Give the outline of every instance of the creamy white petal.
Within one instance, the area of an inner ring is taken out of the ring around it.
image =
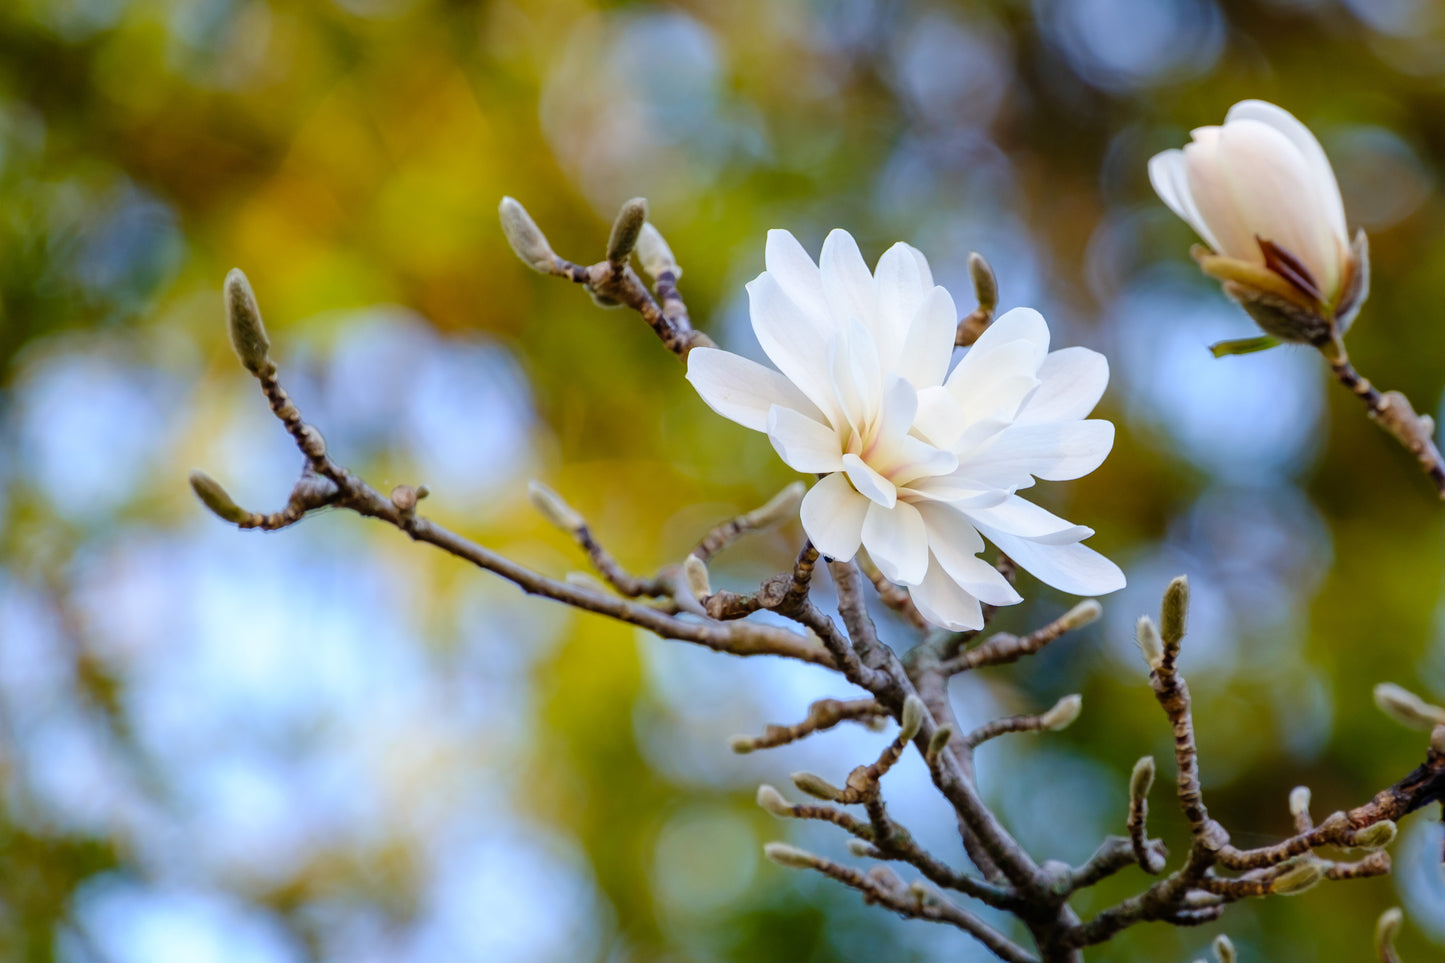
[[[908,585],[918,584],[924,577],[928,564],[928,534],[921,514],[912,504],[900,501],[891,508],[875,503],[870,505],[862,527],[862,543],[884,576],[892,581]]]
[[[791,408],[808,416],[821,419],[821,413],[791,381],[779,372],[740,356],[717,348],[699,347],[689,352],[687,377],[705,403],[723,416],[753,430],[766,431],[768,409],[775,405]]]
[[[894,367],[897,372],[919,388],[943,384],[952,357],[958,322],[957,308],[950,294],[942,287],[933,287],[925,297],[910,322]]]
[[[958,458],[953,452],[939,448],[910,435],[906,435],[885,455],[880,457],[890,479],[899,487],[911,485],[921,479],[950,474],[958,468]]]
[[[1050,333],[1046,322],[1039,312],[1030,308],[1021,307],[1009,310],[992,322],[969,350],[969,354],[977,353],[985,355],[998,346],[1014,341],[1022,340],[1034,345],[1037,358],[1032,373],[1047,355],[1050,341]]]
[[[878,452],[886,458],[908,434],[914,422],[918,407],[918,394],[911,383],[895,375],[889,377],[882,398],[877,421]]]
[[[1015,424],[999,434],[982,450],[960,458],[960,471],[996,479],[1001,471],[1007,479],[1016,477],[1015,473],[1026,473],[1044,480],[1066,480],[1080,477],[1096,469],[1111,450],[1115,432],[1112,422],[1094,419],[1088,421],[1029,424]]]
[[[804,313],[779,285],[774,275],[765,272],[747,285],[752,326],[762,348],[774,365],[830,420],[840,416],[833,389],[826,347],[833,333],[823,330],[820,322]]]
[[[983,602],[994,605],[1010,605],[1021,601],[1021,597],[995,567],[976,555],[984,548],[983,538],[967,518],[953,507],[942,503],[925,502],[917,505],[928,529],[929,547],[935,559],[960,586]]]
[[[823,555],[844,561],[851,560],[860,546],[862,527],[870,502],[857,492],[842,473],[834,473],[824,477],[807,492],[800,506],[800,521],[807,536]]]
[[[916,313],[933,285],[925,281],[926,273],[919,265],[926,265],[921,254],[911,247],[900,242],[889,248],[879,259],[875,273],[877,304],[875,315],[879,331],[891,332],[895,339],[883,346],[890,364],[895,363]]]
[[[1039,386],[1027,400],[1017,415],[1017,422],[1069,421],[1084,418],[1097,404],[1106,388],[1109,376],[1109,365],[1104,355],[1084,347],[1069,347],[1050,353],[1038,369]]]
[[[856,319],[872,329],[876,300],[874,280],[852,236],[844,230],[836,229],[828,234],[821,251],[819,262],[824,294],[834,319],[840,326],[851,319]]]
[[[767,273],[796,306],[798,310],[812,321],[825,335],[832,327],[820,271],[808,253],[789,231],[773,229],[768,232],[765,253]]]
[[[984,527],[981,532],[1010,558],[1041,581],[1069,594],[1087,596],[1106,594],[1125,587],[1125,578],[1119,567],[1097,552],[1078,543],[1069,545],[1047,545]]]
[[[1302,156],[1312,175],[1316,198],[1327,218],[1330,226],[1341,243],[1348,246],[1349,238],[1341,194],[1331,165],[1321,145],[1309,128],[1288,112],[1273,104],[1259,100],[1246,100],[1233,105],[1226,115],[1226,124],[1238,120],[1253,120],[1266,124],[1284,135]]]
[[[1158,195],[1174,213],[1190,225],[1205,243],[1218,253],[1223,253],[1218,240],[1204,220],[1193,197],[1189,182],[1187,161],[1184,151],[1179,149],[1170,149],[1153,156],[1147,165],[1151,183]]]
[[[836,430],[790,408],[775,405],[769,410],[766,428],[769,438],[780,458],[788,465],[799,472],[810,473],[834,472],[842,470],[842,442]]]
[[[1072,544],[1095,534],[1092,529],[1071,523],[1024,499],[1015,495],[993,506],[965,510],[965,515],[976,524],[1047,544]]]
[[[1183,148],[1187,189],[1196,209],[1199,220],[1195,225],[1197,231],[1216,253],[1256,263],[1263,264],[1263,256],[1251,231],[1240,215],[1225,177],[1223,160],[1220,151],[1220,127],[1212,126],[1194,129],[1192,142]]]
[[[860,436],[866,434],[877,416],[882,403],[883,383],[883,372],[872,335],[863,324],[855,319],[848,322],[841,334],[833,338],[827,348],[832,390],[845,419]]]
[[[980,630],[984,624],[980,602],[951,578],[935,560],[929,567],[922,582],[910,588],[910,595],[919,612],[928,622],[953,631]]]
[[[897,489],[895,485],[857,455],[849,453],[842,456],[843,470],[856,490],[870,501],[886,508],[892,508],[897,502]]]
[[[996,505],[1010,496],[1013,491],[991,485],[981,485],[955,471],[952,473],[915,479],[906,486],[910,494],[926,500],[944,502],[958,509]]]
[[[1001,418],[1012,420],[1025,400],[1041,383],[1034,373],[1040,365],[1035,344],[1021,339],[999,344],[993,344],[976,354],[977,348],[971,349],[949,377],[946,386],[961,411],[967,413],[969,419]],[[949,443],[956,443],[958,439],[954,437]]]
[[[912,429],[926,439],[941,447],[950,447],[961,432],[963,413],[951,393],[944,385],[922,388],[917,394],[918,408]]]

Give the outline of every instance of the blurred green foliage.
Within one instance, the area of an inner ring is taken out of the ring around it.
[[[185,490],[186,469],[204,464],[250,508],[280,504],[296,463],[226,346],[218,288],[227,268],[242,266],[255,286],[284,375],[339,457],[380,484],[427,481],[438,520],[550,572],[582,567],[571,546],[524,508],[524,478],[541,475],[575,503],[624,563],[643,572],[676,559],[711,522],[758,503],[791,479],[762,439],[708,413],[643,325],[515,262],[495,225],[499,197],[521,198],[564,257],[598,259],[617,203],[641,193],[681,261],[692,317],[724,345],[750,350],[742,284],[761,270],[764,230],[786,226],[814,250],[829,227],[847,226],[870,257],[907,238],[966,307],[969,250],[995,264],[1004,304],[1041,307],[1061,344],[1084,343],[1111,355],[1115,382],[1101,409],[1121,430],[1105,469],[1040,497],[1082,523],[1132,579],[1098,628],[956,692],[963,713],[1038,708],[1080,690],[1085,712],[1069,731],[982,752],[982,784],[1037,856],[1078,860],[1123,823],[1126,778],[1138,755],[1168,756],[1169,737],[1130,649],[1129,626],[1180,570],[1193,577],[1198,610],[1186,650],[1212,813],[1250,844],[1285,834],[1289,788],[1309,784],[1318,814],[1356,804],[1415,765],[1424,745],[1373,711],[1369,688],[1385,678],[1445,696],[1442,510],[1413,464],[1300,351],[1211,360],[1207,344],[1252,331],[1187,261],[1188,234],[1149,193],[1144,161],[1246,96],[1275,100],[1314,126],[1337,164],[1351,220],[1371,232],[1375,290],[1349,340],[1360,371],[1437,412],[1445,380],[1445,237],[1438,184],[1445,169],[1445,13],[1413,0],[1036,0],[1025,2],[472,3],[461,0],[15,0],[0,6],[0,650],[0,955],[24,960],[365,959],[827,960],[981,958],[961,935],[892,920],[834,887],[759,862],[762,841],[787,837],[841,853],[833,835],[795,836],[751,805],[752,790],[814,755],[727,757],[725,735],[795,718],[827,680],[665,647],[629,630],[532,602],[356,518],[330,514],[264,540],[218,529]],[[1234,909],[1223,921],[1247,962],[1365,958],[1378,912],[1404,901],[1404,959],[1433,960],[1445,944],[1445,891],[1427,811],[1395,844],[1397,875]],[[1132,930],[1090,959],[1153,961],[1201,957],[1215,931]],[[788,564],[795,528],[740,544],[717,577],[741,587]],[[1071,602],[1026,580],[1028,604],[1000,615],[1000,628],[1025,629]],[[1087,914],[1145,884],[1127,871],[1081,901]],[[830,734],[832,767],[862,760],[872,743]],[[921,798],[910,808],[947,845],[949,814]],[[1181,851],[1180,823],[1159,791],[1154,827]]]

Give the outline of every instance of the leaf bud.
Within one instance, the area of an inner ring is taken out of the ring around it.
[[[1308,815],[1312,796],[1311,791],[1308,786],[1299,786],[1290,791],[1289,798],[1289,808],[1291,815],[1297,818]]]
[[[1138,802],[1144,800],[1151,790],[1156,774],[1156,765],[1153,756],[1144,756],[1137,761],[1131,774],[1129,787],[1130,799]]]
[[[1385,848],[1397,837],[1397,825],[1393,820],[1385,819],[1358,830],[1354,833],[1353,844],[1356,848],[1367,850],[1377,850]]]
[[[799,790],[812,797],[831,802],[837,801],[842,794],[842,790],[834,786],[816,774],[806,771],[801,771],[792,774],[790,778],[794,784]]]
[[[729,737],[728,743],[730,750],[736,754],[748,754],[754,752],[757,747],[755,739],[749,736],[740,734]]]
[[[784,867],[805,869],[813,867],[817,861],[816,857],[801,849],[782,842],[769,842],[764,847],[764,855],[773,862]]]
[[[666,273],[671,274],[674,280],[682,277],[682,269],[678,264],[670,247],[661,233],[649,222],[644,222],[636,241],[636,252],[645,272],[654,279]]]
[[[1044,728],[1053,731],[1060,731],[1071,725],[1078,717],[1081,711],[1082,699],[1081,694],[1072,694],[1062,698],[1050,709],[1039,718]]]
[[[1417,695],[1393,683],[1379,683],[1374,690],[1374,698],[1377,705],[1386,715],[1408,727],[1429,730],[1435,726],[1445,724],[1445,709],[1427,703]]]
[[[607,260],[616,263],[626,261],[631,255],[647,218],[648,206],[645,198],[634,197],[623,204],[613,224],[607,248]]]
[[[850,853],[855,856],[861,858],[872,858],[879,855],[878,851],[872,844],[865,840],[854,837],[851,837],[847,840],[846,845]]]
[[[682,569],[688,590],[695,599],[701,601],[713,595],[708,569],[705,563],[695,554],[690,554],[683,560]]]
[[[1136,625],[1136,640],[1145,659],[1151,668],[1157,668],[1162,662],[1164,655],[1163,642],[1155,623],[1146,615],[1140,617]]]
[[[1383,912],[1379,917],[1376,925],[1375,938],[1377,953],[1381,959],[1390,959],[1394,951],[1394,942],[1403,923],[1403,911],[1398,907],[1392,907]]]
[[[224,521],[234,524],[239,524],[250,518],[250,513],[238,506],[231,498],[224,488],[213,478],[197,468],[190,473],[189,482],[196,495],[211,512]]]
[[[1321,862],[1312,858],[1307,858],[1284,872],[1273,880],[1270,885],[1270,892],[1276,895],[1296,895],[1312,888],[1324,878],[1325,868]]]
[[[931,761],[944,751],[954,734],[953,725],[942,725],[937,728],[930,739],[927,751],[927,757]]]
[[[1186,633],[1189,602],[1189,585],[1187,576],[1181,575],[1171,581],[1165,591],[1161,610],[1160,633],[1166,650],[1174,655],[1178,653],[1182,639]]]
[[[522,205],[512,197],[504,197],[499,206],[499,215],[504,235],[515,254],[523,263],[539,273],[549,274],[553,272],[557,259],[542,231]]]
[[[758,789],[756,795],[756,802],[763,809],[777,818],[793,818],[794,814],[791,806],[775,788],[767,784],[761,784]]]
[[[1075,605],[1056,621],[1066,631],[1074,631],[1084,627],[1099,619],[1103,613],[1102,605],[1095,599],[1086,599]]]
[[[903,742],[910,742],[918,733],[927,715],[927,708],[921,699],[916,695],[910,694],[905,700],[901,715],[901,727],[898,739]]]
[[[554,491],[539,481],[533,480],[528,484],[528,495],[537,511],[550,523],[559,529],[569,534],[575,534],[587,526],[581,515],[569,505]]]
[[[223,288],[229,335],[234,351],[244,367],[254,374],[259,374],[270,366],[269,351],[270,344],[254,294],[246,277],[240,269],[232,269],[226,276]]]
[[[1213,942],[1213,951],[1219,963],[1236,963],[1237,955],[1234,945],[1228,936],[1220,933]]]
[[[969,256],[969,270],[979,308],[991,313],[996,307],[998,302],[998,289],[996,277],[991,267],[984,257],[976,252],[971,252]]]

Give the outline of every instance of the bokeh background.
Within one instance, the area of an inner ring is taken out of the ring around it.
[[[1184,661],[1195,693],[1208,801],[1246,845],[1285,834],[1289,788],[1313,786],[1317,814],[1359,803],[1418,762],[1424,741],[1378,716],[1369,689],[1386,678],[1445,699],[1445,514],[1422,475],[1305,350],[1212,360],[1205,346],[1252,328],[1188,262],[1189,234],[1150,193],[1145,160],[1247,96],[1274,99],[1314,126],[1336,164],[1351,221],[1371,232],[1375,291],[1349,341],[1360,370],[1438,414],[1444,380],[1445,9],[1430,0],[1122,0],[587,3],[580,0],[7,0],[0,21],[0,958],[108,963],[363,961],[806,961],[984,959],[961,933],[893,918],[832,884],[765,863],[761,843],[780,837],[841,856],[839,833],[775,822],[752,805],[754,787],[805,767],[837,779],[887,737],[844,729],[775,753],[732,757],[726,736],[800,718],[810,699],[848,692],[821,670],[694,651],[533,599],[355,515],[327,513],[277,535],[239,534],[201,511],[184,479],[202,465],[251,508],[280,507],[300,461],[225,344],[219,282],[236,265],[255,283],[287,384],[338,457],[378,485],[428,482],[437,519],[553,574],[583,568],[577,553],[526,506],[525,481],[542,477],[581,507],[623,562],[642,572],[674,560],[710,523],[758,503],[791,479],[762,438],[711,415],[636,316],[596,310],[573,286],[531,274],[508,254],[494,217],[500,195],[522,198],[565,256],[596,260],[617,204],[642,193],[679,256],[693,317],[724,345],[754,354],[742,284],[761,270],[764,230],[786,226],[815,251],[829,227],[852,229],[870,260],[898,238],[917,244],[965,307],[970,250],[995,264],[1005,304],[1041,307],[1059,344],[1088,344],[1111,357],[1114,378],[1101,410],[1120,427],[1114,455],[1087,480],[1037,489],[1046,504],[1087,525],[1131,579],[1102,622],[1024,665],[955,683],[965,719],[1038,708],[1080,690],[1086,709],[1067,733],[994,742],[979,759],[984,789],[1038,856],[1078,861],[1123,823],[1127,774],[1136,757],[1170,749],[1130,633],[1172,575],[1189,573],[1197,602]],[[1404,825],[1393,876],[1233,909],[1222,924],[1249,962],[1366,959],[1380,910],[1406,907],[1405,959],[1438,959],[1445,944],[1445,879],[1434,807]],[[948,814],[912,760],[885,782],[899,817],[946,857],[960,857]],[[1216,927],[1134,929],[1090,959],[1157,962],[1201,957]],[[786,565],[801,538],[795,527],[740,543],[714,571],[739,589]],[[1027,630],[1073,602],[1025,578],[1028,603],[1000,615],[998,627]],[[1080,903],[1086,914],[1146,883],[1131,870]],[[1181,850],[1179,824],[1161,791],[1155,825]]]

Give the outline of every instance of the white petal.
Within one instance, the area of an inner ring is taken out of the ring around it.
[[[889,366],[895,365],[910,326],[925,297],[932,288],[931,279],[925,282],[926,264],[921,254],[908,245],[900,242],[889,248],[879,259],[875,272],[877,299],[876,317],[878,331],[892,332],[896,338],[885,344]]]
[[[920,479],[951,474],[958,468],[958,458],[953,452],[938,448],[913,436],[904,436],[899,443],[884,455],[880,454],[878,458],[885,458],[887,475],[897,487],[912,485]]]
[[[1048,352],[1050,336],[1046,321],[1039,312],[1033,309],[1020,307],[1009,310],[992,322],[969,350],[969,354],[984,349],[981,353],[985,354],[997,346],[1013,341],[1023,340],[1034,345],[1038,359],[1030,373],[1034,373]]]
[[[1242,219],[1225,176],[1223,160],[1220,151],[1220,126],[1196,128],[1192,133],[1193,141],[1183,148],[1185,182],[1182,188],[1193,203],[1198,221],[1192,223],[1205,241],[1216,253],[1261,264],[1263,256],[1252,233]]]
[[[842,325],[852,318],[872,327],[876,298],[874,280],[853,238],[847,231],[835,229],[826,237],[819,259],[824,294],[836,323]]]
[[[1009,490],[977,484],[957,472],[929,477],[921,477],[909,483],[907,487],[910,494],[916,495],[925,500],[944,502],[958,509],[993,506],[1000,503],[1013,493]]]
[[[789,380],[823,413],[831,419],[839,415],[831,380],[826,349],[832,334],[821,327],[821,323],[801,310],[779,285],[774,275],[765,272],[747,285],[753,329],[765,353],[783,375]]]
[[[994,506],[966,510],[965,514],[978,525],[1048,544],[1072,544],[1093,535],[1093,529],[1073,524],[1022,498],[1015,495]]]
[[[1114,428],[1111,422],[1096,419],[1079,422],[1016,424],[997,435],[984,449],[961,458],[960,471],[981,478],[1017,478],[1022,472],[1044,480],[1069,480],[1088,474],[1100,465],[1111,450],[1114,438]]]
[[[1011,559],[1043,582],[1069,594],[1087,596],[1106,594],[1125,587],[1125,579],[1121,570],[1105,557],[1081,544],[1063,545],[1047,545],[985,528],[982,533]]]
[[[872,335],[862,323],[852,319],[846,326],[844,333],[834,337],[827,347],[827,352],[832,390],[848,423],[860,436],[866,433],[877,417],[882,403],[883,372]]]
[[[888,381],[882,397],[877,423],[877,434],[879,447],[886,450],[895,448],[907,436],[914,422],[918,407],[918,394],[910,382],[901,377],[891,376]]]
[[[770,440],[781,459],[797,471],[808,473],[834,472],[842,470],[842,441],[835,430],[790,408],[775,406],[768,412],[766,429]]]
[[[897,500],[897,490],[894,484],[875,470],[857,455],[849,453],[842,456],[843,469],[856,490],[870,501],[886,508],[892,508]]]
[[[1336,178],[1325,152],[1309,128],[1288,112],[1273,104],[1259,100],[1245,100],[1232,106],[1226,116],[1226,123],[1237,120],[1253,120],[1266,124],[1283,134],[1301,154],[1312,174],[1317,199],[1326,214],[1328,221],[1341,243],[1348,247],[1349,239],[1342,199]]]
[[[1217,253],[1224,253],[1218,241],[1200,214],[1189,184],[1185,152],[1179,149],[1170,149],[1153,156],[1148,163],[1148,171],[1151,183],[1158,195],[1173,212],[1191,226],[1206,244]]]
[[[819,324],[830,319],[820,271],[807,252],[790,232],[776,229],[768,231],[765,252],[765,261],[767,272],[803,314]]]
[[[1038,374],[1040,384],[1018,413],[1017,422],[1069,421],[1084,418],[1095,407],[1102,396],[1109,378],[1109,365],[1104,355],[1083,347],[1069,347],[1050,353],[1039,367]]]
[[[961,513],[948,504],[924,502],[917,505],[928,529],[929,547],[936,561],[954,581],[979,600],[992,605],[1010,605],[1021,601],[1021,597],[995,567],[976,555],[985,547],[982,537]]]
[[[927,295],[911,320],[894,369],[920,389],[943,384],[952,357],[958,322],[957,310],[953,299],[943,287],[934,287]]]
[[[862,543],[867,549],[870,557],[888,580],[908,585],[918,584],[924,578],[929,560],[927,531],[918,509],[906,502],[898,502],[890,509],[876,503],[870,505],[862,527]]]
[[[699,347],[689,352],[687,378],[703,400],[715,411],[725,417],[753,430],[766,431],[768,409],[775,405],[791,408],[810,416],[822,417],[816,408],[796,386],[779,372],[735,354],[715,348]]]
[[[963,413],[947,388],[943,386],[933,386],[917,391],[918,407],[912,428],[926,439],[941,447],[951,447],[960,435],[965,424]]]
[[[960,586],[934,561],[929,567],[923,581],[910,589],[910,595],[915,605],[926,620],[933,624],[955,631],[975,630],[983,628],[984,623],[980,601]]]
[[[853,559],[861,543],[861,533],[865,515],[871,503],[857,492],[842,473],[834,473],[826,476],[808,491],[800,505],[800,520],[805,532],[814,545],[823,555],[845,561]]]
[[[963,415],[961,429],[976,420],[992,418],[1013,419],[1026,397],[1041,384],[1035,373],[1041,362],[1034,343],[1022,339],[1001,343],[993,343],[983,347],[976,346],[969,351],[949,376],[946,386]]]

